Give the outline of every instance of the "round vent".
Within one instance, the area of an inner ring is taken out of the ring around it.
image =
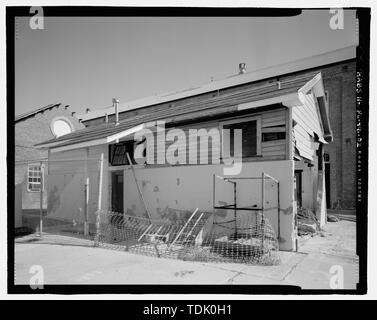
[[[73,130],[72,126],[68,119],[62,118],[56,118],[58,119],[54,119],[51,123],[51,130],[53,134],[55,137],[59,137],[72,132]]]

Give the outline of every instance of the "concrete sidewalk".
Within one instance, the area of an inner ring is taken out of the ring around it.
[[[329,289],[331,275],[330,268],[334,265],[340,265],[344,270],[344,289],[355,289],[358,281],[357,273],[358,259],[354,252],[355,244],[355,223],[347,221],[341,221],[336,223],[326,224],[324,237],[316,236],[306,241],[302,246],[299,253],[285,252],[280,253],[282,264],[275,266],[260,266],[240,264],[191,262],[178,260],[162,259],[134,254],[126,252],[92,247],[92,243],[86,240],[54,235],[47,235],[40,239],[35,235],[30,235],[16,240],[15,254],[16,284],[29,284],[31,266],[38,265],[43,267],[45,284],[286,284],[297,285],[307,289]]]

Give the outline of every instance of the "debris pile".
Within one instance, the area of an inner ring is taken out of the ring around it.
[[[327,217],[327,221],[330,222],[338,222],[339,220],[339,218],[334,215],[328,215]]]
[[[309,209],[305,208],[298,208],[297,211],[298,233],[299,236],[312,235],[316,234],[320,229],[320,224],[317,218],[313,212]]]

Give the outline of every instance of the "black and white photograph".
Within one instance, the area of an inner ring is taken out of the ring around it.
[[[95,293],[142,294],[265,294],[366,294],[370,268],[367,276],[368,224],[368,151],[370,32],[371,9],[367,7],[331,7],[330,1],[327,7],[159,7],[105,6],[104,2],[95,6],[6,6],[6,80],[7,180],[8,294],[87,294]],[[189,314],[230,312],[230,307],[212,308],[195,305],[184,311]],[[175,315],[176,309],[160,309],[150,304],[140,312],[145,315]]]

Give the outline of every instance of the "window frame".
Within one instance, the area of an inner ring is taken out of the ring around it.
[[[38,185],[42,186],[42,191],[43,193],[45,189],[45,185],[44,181],[45,176],[44,165],[41,166],[40,164],[36,163],[29,163],[27,167],[27,191],[33,193],[39,193],[41,192],[41,188],[40,186],[38,190],[34,189],[32,189],[28,186],[31,184],[32,185],[40,184]],[[29,178],[36,178],[34,177],[30,177],[31,168],[33,167],[37,167],[40,168],[40,178],[39,176],[40,181],[39,183],[35,182],[31,182],[30,183]]]
[[[128,152],[127,149],[127,144],[132,144],[132,149],[133,147],[132,154],[131,153],[130,156],[132,164],[133,165],[137,164],[134,158],[135,145],[135,141],[133,140],[126,140],[117,143],[111,144],[109,146],[109,157],[108,159],[109,167],[115,167],[126,166],[130,166],[129,162],[128,164],[128,159],[125,153],[125,157],[126,163],[117,164],[113,164],[113,162],[115,155],[116,148],[120,147],[120,145],[124,145],[126,153]]]
[[[235,118],[227,120],[221,121],[219,125],[219,127],[221,131],[221,156],[223,156],[223,147],[224,140],[223,136],[224,132],[224,125],[228,125],[241,123],[245,122],[256,121],[256,154],[252,156],[242,156],[242,159],[246,159],[263,156],[262,155],[262,147],[261,149],[262,140],[261,142],[262,136],[262,130],[261,125],[262,117],[263,116],[260,115],[256,116],[252,116],[239,118]]]

